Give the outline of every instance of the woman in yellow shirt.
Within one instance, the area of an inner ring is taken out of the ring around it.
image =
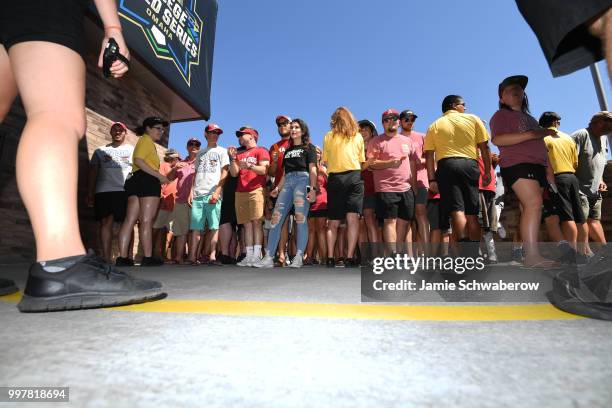
[[[124,188],[128,197],[128,204],[125,219],[121,227],[119,238],[120,256],[116,261],[116,266],[133,266],[133,260],[128,258],[128,249],[134,226],[139,221],[139,239],[142,245],[144,256],[140,266],[158,266],[163,264],[163,260],[152,257],[152,227],[158,207],[162,183],[167,183],[168,179],[159,172],[160,162],[155,143],[160,140],[169,122],[157,117],[148,117],[136,131],[141,137],[135,147],[133,155],[133,166],[131,176],[126,180]]]

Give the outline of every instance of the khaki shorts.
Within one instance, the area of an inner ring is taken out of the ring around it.
[[[243,224],[255,220],[259,220],[263,218],[264,210],[264,195],[262,187],[250,192],[235,192],[235,202],[236,216],[238,224]]]
[[[171,211],[163,210],[159,210],[155,221],[153,227],[153,229],[162,229],[164,228],[169,230],[171,228],[172,224],[173,216],[173,212]]]
[[[187,235],[189,231],[190,221],[190,213],[191,207],[186,203],[175,203],[173,214],[173,222],[171,227],[171,231],[174,236],[182,236]]]
[[[590,198],[583,194],[580,194],[581,207],[585,217],[586,218],[594,220],[601,220],[601,215],[602,197]]]

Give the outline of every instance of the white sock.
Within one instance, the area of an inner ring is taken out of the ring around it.
[[[253,255],[253,247],[251,246],[247,246],[246,249],[247,249],[247,253],[246,258],[248,259],[252,259]]]
[[[254,245],[253,250],[253,254],[256,259],[260,259],[261,255],[261,251],[262,247],[261,245]]]
[[[296,253],[296,255],[294,256],[299,257],[303,257],[303,251],[299,250],[297,250]]]

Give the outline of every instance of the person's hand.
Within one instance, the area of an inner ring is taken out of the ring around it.
[[[87,207],[91,208],[94,207],[94,195],[92,194],[88,194],[86,198],[86,201]]]
[[[598,191],[600,192],[604,192],[608,190],[607,184],[603,181],[599,183]]]
[[[279,152],[276,150],[274,150],[271,155],[271,160],[275,162],[276,162],[279,156]]]
[[[232,160],[235,160],[237,155],[237,151],[236,147],[232,146],[231,146],[229,147],[228,148],[228,154],[231,159],[232,157]]]
[[[159,180],[161,184],[168,184],[170,182],[168,178],[164,175],[160,174],[158,177]]]
[[[209,204],[216,204],[219,198],[219,194],[216,192],[214,192],[209,199]]]
[[[431,181],[429,184],[429,189],[432,193],[437,194],[439,193],[439,189],[438,186],[437,181]]]
[[[394,168],[399,168],[401,166],[402,162],[406,157],[402,157],[398,159],[393,159],[391,163],[391,167]]]
[[[312,189],[307,193],[307,199],[310,203],[314,203],[316,200],[316,191]]]
[[[540,128],[542,127],[531,130],[531,131],[535,138],[543,138],[547,136],[553,136],[557,134],[557,131],[553,129],[543,128]]]
[[[276,187],[272,190],[270,191],[270,195],[271,197],[275,197],[276,198],[278,196],[279,192],[278,186]]]
[[[99,69],[103,67],[103,53],[110,38],[114,38],[118,45],[120,54],[129,60],[130,58],[130,54],[123,37],[122,31],[117,28],[109,28],[105,30],[105,36],[102,42],[102,47],[99,56],[98,65]],[[117,60],[112,63],[110,70],[111,74],[114,78],[119,78],[129,71],[129,66],[120,60]]]
[[[179,161],[173,166],[171,166],[175,169],[180,169],[185,167],[189,165],[188,164],[187,162]]]
[[[371,168],[374,164],[376,160],[376,158],[374,157],[368,157],[368,158],[365,163],[365,168],[367,169]]]
[[[189,207],[192,207],[193,201],[193,192],[191,191],[188,197],[187,203]]]
[[[238,164],[239,168],[242,169],[247,169],[249,168],[248,163],[243,161],[239,161]]]
[[[491,175],[488,173],[484,174],[483,174],[482,178],[482,182],[483,186],[488,186],[491,182]]]

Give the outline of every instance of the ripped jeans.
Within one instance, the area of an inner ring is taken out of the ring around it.
[[[297,249],[303,253],[306,247],[308,239],[308,225],[307,218],[310,204],[306,197],[306,190],[309,183],[309,173],[305,172],[292,172],[285,174],[283,187],[279,194],[272,214],[271,223],[272,228],[269,233],[268,240],[267,253],[274,257],[279,242],[284,221],[293,205],[295,212],[295,218],[297,226]]]

